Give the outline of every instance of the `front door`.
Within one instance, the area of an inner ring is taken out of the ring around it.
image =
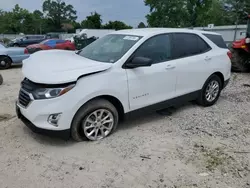
[[[171,61],[171,46],[170,39],[170,35],[165,34],[152,37],[145,42],[138,48],[133,57],[145,57],[149,58],[153,60],[153,64],[149,67],[141,67],[133,69],[128,69],[126,70],[128,81],[130,110],[134,110],[155,104],[159,103],[172,98],[175,96],[176,75],[175,70],[175,61]]]

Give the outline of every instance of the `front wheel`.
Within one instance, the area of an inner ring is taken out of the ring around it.
[[[198,104],[202,105],[202,106],[206,107],[214,105],[217,101],[220,95],[222,88],[222,80],[216,75],[212,75],[206,82],[203,87],[202,90],[198,99]]]
[[[116,128],[119,120],[117,109],[109,101],[102,99],[97,99],[91,101],[87,103],[82,107],[80,109],[75,116],[71,127],[71,135],[74,140],[77,141],[89,140],[94,141],[100,140],[108,136],[115,131]]]

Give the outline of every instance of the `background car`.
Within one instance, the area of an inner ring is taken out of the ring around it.
[[[46,36],[44,35],[29,35],[19,38],[17,38],[11,41],[8,45],[10,47],[25,47],[32,44],[36,44],[41,42],[45,40],[46,38]]]
[[[29,53],[31,54],[38,51],[43,50],[59,49],[68,50],[74,50],[76,49],[74,43],[70,42],[72,41],[57,39],[49,39],[37,44],[31,45],[26,48],[28,52]]]
[[[29,56],[29,54],[27,50],[28,49],[16,47],[6,47],[4,44],[0,43],[0,69],[5,69],[10,68],[12,64],[21,63],[22,63],[23,60],[28,58]]]

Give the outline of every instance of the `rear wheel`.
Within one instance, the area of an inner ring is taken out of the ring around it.
[[[7,69],[11,67],[12,61],[9,57],[5,56],[0,56],[0,69]]]
[[[249,72],[250,68],[250,54],[249,54],[246,52],[240,49],[231,49],[232,53],[232,71],[237,72]]]
[[[89,102],[84,105],[76,114],[72,123],[71,130],[71,135],[74,140],[77,141],[89,140],[94,141],[100,140],[108,136],[115,131],[116,128],[119,120],[118,113],[116,109],[113,104],[112,105],[109,101],[102,99],[97,99]]]
[[[199,105],[206,107],[214,105],[217,101],[220,95],[222,88],[222,80],[216,75],[211,75],[206,82],[203,87],[199,97],[197,101]]]
[[[19,44],[14,44],[13,47],[19,47]]]

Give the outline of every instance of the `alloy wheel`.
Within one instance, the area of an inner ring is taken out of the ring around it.
[[[109,110],[105,109],[99,109],[94,111],[88,115],[82,123],[82,127],[85,135],[88,139],[94,141],[102,139],[108,136],[111,132],[113,128],[114,124],[114,117],[112,113]]]
[[[205,97],[208,102],[212,102],[216,99],[218,95],[220,90],[220,86],[218,81],[215,80],[211,81],[208,85],[206,89],[205,96]]]

